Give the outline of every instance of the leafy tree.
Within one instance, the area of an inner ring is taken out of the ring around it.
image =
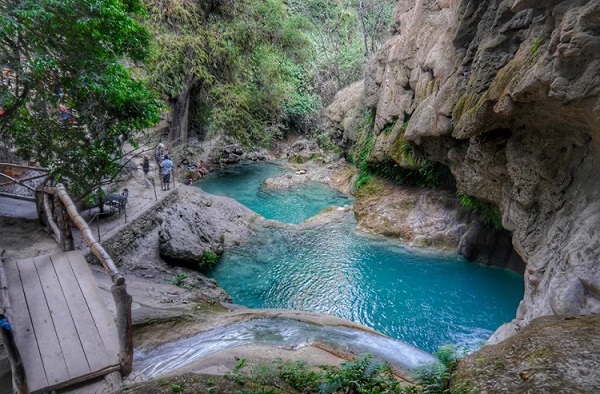
[[[268,145],[272,138],[285,128],[292,117],[316,110],[317,99],[302,88],[302,66],[311,56],[306,50],[311,46],[303,31],[309,27],[302,15],[291,15],[283,0],[252,1],[246,0],[198,3],[181,0],[146,0],[150,12],[151,28],[158,46],[148,69],[151,81],[170,103],[172,112],[171,141],[186,141],[189,128],[215,134],[220,133],[227,134],[246,145]]]
[[[320,109],[329,103],[340,88],[362,78],[366,55],[371,55],[387,34],[387,24],[394,1],[341,0],[335,2],[323,0],[214,0],[199,2],[183,0],[145,0],[150,15],[147,26],[151,30],[156,46],[147,70],[150,82],[171,105],[170,141],[186,142],[189,133],[196,133],[202,138],[214,135],[226,135],[248,146],[265,145],[289,130],[316,131]]]
[[[136,63],[144,60],[148,55],[150,35],[139,23],[136,18],[144,14],[142,2],[136,0],[0,0],[0,64],[3,68],[3,79],[0,88],[0,107],[4,112],[0,121],[0,132],[5,143],[15,142],[22,157],[37,159],[40,164],[49,168],[56,179],[70,183],[72,193],[83,194],[107,176],[114,176],[121,168],[118,161],[124,141],[134,142],[136,132],[157,122],[161,104],[140,78],[136,78],[128,65],[128,60]],[[61,103],[63,114],[58,114]]]

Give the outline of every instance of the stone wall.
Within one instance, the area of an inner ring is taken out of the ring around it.
[[[355,124],[358,110],[344,111],[343,102],[360,103],[361,109],[375,111],[375,147],[369,160],[378,162],[387,157],[397,161],[399,142],[409,142],[416,152],[450,167],[460,192],[497,204],[501,209],[503,226],[513,234],[512,242],[519,255],[526,261],[525,284],[526,290],[515,320],[498,331],[494,340],[499,340],[513,334],[535,317],[554,314],[581,314],[600,313],[600,185],[596,178],[600,162],[600,0],[399,0],[392,25],[393,34],[368,67],[362,94],[355,90],[341,92],[327,112],[329,130],[349,147],[354,142],[348,124]]]

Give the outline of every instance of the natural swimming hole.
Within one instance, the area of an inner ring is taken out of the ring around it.
[[[513,319],[523,292],[523,278],[510,271],[473,264],[456,255],[410,249],[398,242],[383,238],[365,235],[355,231],[355,221],[351,211],[342,221],[299,230],[293,226],[260,229],[248,243],[224,254],[217,266],[207,274],[233,297],[234,302],[252,308],[283,308],[327,313],[359,323],[429,352],[435,352],[440,345],[451,344],[470,349],[478,347],[503,323]],[[285,173],[288,169],[271,163],[246,163],[211,175],[199,184],[204,191],[232,197],[267,218],[289,223],[299,223],[330,205],[352,204],[352,199],[322,185],[312,185],[283,192],[264,192],[260,186],[264,179]]]

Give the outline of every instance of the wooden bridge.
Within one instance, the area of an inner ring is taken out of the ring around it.
[[[86,222],[81,218],[63,186],[59,184],[55,187],[42,186],[37,189],[35,200],[41,220],[66,252],[49,256],[41,256],[19,260],[4,261],[0,266],[0,332],[11,365],[14,391],[18,393],[40,393],[83,383],[116,371],[126,374],[131,372],[133,351],[131,321],[131,299],[126,290],[125,279],[101,245],[95,241]],[[72,248],[71,223],[79,228],[86,243],[98,258],[113,281],[112,292],[116,308],[116,323],[103,300],[89,267],[80,251],[68,251]]]

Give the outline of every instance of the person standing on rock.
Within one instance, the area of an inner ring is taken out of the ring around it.
[[[170,182],[171,172],[173,168],[173,162],[170,160],[168,155],[164,155],[164,160],[160,163],[162,179],[163,181],[162,189],[163,191],[168,190],[170,190]]]
[[[146,188],[150,188],[151,187],[151,183],[148,176],[150,170],[150,166],[148,157],[144,156],[143,160],[142,169],[143,167],[144,178],[146,186]]]

